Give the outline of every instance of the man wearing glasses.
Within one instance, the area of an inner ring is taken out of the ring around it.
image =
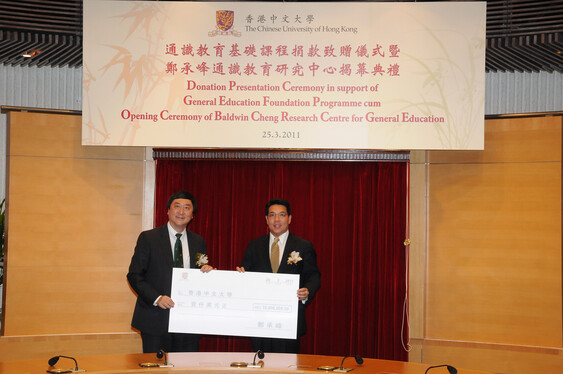
[[[291,209],[288,201],[280,199],[272,199],[265,206],[265,217],[270,233],[251,241],[248,245],[242,261],[237,269],[240,273],[244,271],[295,274],[300,274],[300,285],[296,295],[299,301],[297,335],[297,339],[251,338],[253,350],[278,353],[299,353],[300,345],[300,337],[306,332],[305,307],[310,303],[320,286],[320,272],[317,265],[316,253],[311,242],[291,234],[288,229],[291,222]]]

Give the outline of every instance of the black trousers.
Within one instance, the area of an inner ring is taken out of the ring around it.
[[[261,350],[264,352],[279,353],[299,353],[300,347],[300,339],[299,337],[296,339],[286,339],[264,338],[251,338],[252,348],[254,352]]]
[[[143,353],[158,353],[161,349],[167,352],[199,352],[199,343],[200,335],[196,334],[171,333],[167,333],[160,335],[154,335],[141,332],[143,349]]]

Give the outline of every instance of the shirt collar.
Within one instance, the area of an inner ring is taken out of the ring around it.
[[[287,240],[289,234],[289,230],[279,236],[279,242],[281,246],[281,243],[285,243]],[[274,243],[273,242],[275,238],[275,237],[270,231],[270,243]]]
[[[175,239],[178,232],[171,226],[170,222],[168,222],[167,225],[168,230],[169,234],[170,237]],[[185,229],[181,232],[182,236],[187,233],[186,232],[186,229]]]

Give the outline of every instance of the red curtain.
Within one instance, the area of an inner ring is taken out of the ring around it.
[[[279,197],[290,201],[292,209],[291,232],[312,242],[317,253],[322,279],[321,288],[307,310],[308,333],[302,338],[301,353],[342,356],[350,354],[358,354],[364,357],[408,361],[408,354],[401,343],[408,338],[403,312],[406,289],[406,250],[403,243],[406,237],[407,207],[407,162],[243,161],[206,160],[156,160],[156,190],[155,225],[166,223],[166,205],[169,195],[181,188],[192,192],[197,200],[198,209],[189,228],[206,239],[210,264],[222,270],[234,270],[241,260],[247,244],[251,239],[267,233],[264,206],[270,198]],[[202,339],[201,351],[252,351],[248,338],[207,336]]]

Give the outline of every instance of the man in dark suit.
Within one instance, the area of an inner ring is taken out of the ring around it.
[[[271,233],[253,240],[248,245],[241,264],[236,269],[241,272],[247,271],[258,272],[271,272],[294,274],[300,274],[300,287],[297,292],[298,304],[298,316],[297,339],[251,338],[253,351],[261,350],[266,352],[287,353],[299,353],[300,345],[300,338],[306,331],[305,308],[311,301],[320,286],[320,272],[317,265],[316,253],[311,242],[289,233],[289,226],[291,222],[291,209],[288,201],[280,199],[272,199],[265,206],[266,222]]]
[[[189,192],[180,191],[173,194],[168,201],[168,223],[153,229],[141,233],[138,238],[127,276],[129,283],[137,295],[137,299],[131,325],[141,333],[144,354],[156,352],[162,349],[166,352],[191,352],[199,350],[199,335],[191,334],[169,333],[168,328],[170,308],[174,307],[174,301],[170,298],[173,267],[198,268],[205,272],[212,270],[211,266],[207,264],[206,245],[202,237],[186,229],[192,219],[197,207],[195,199]]]

